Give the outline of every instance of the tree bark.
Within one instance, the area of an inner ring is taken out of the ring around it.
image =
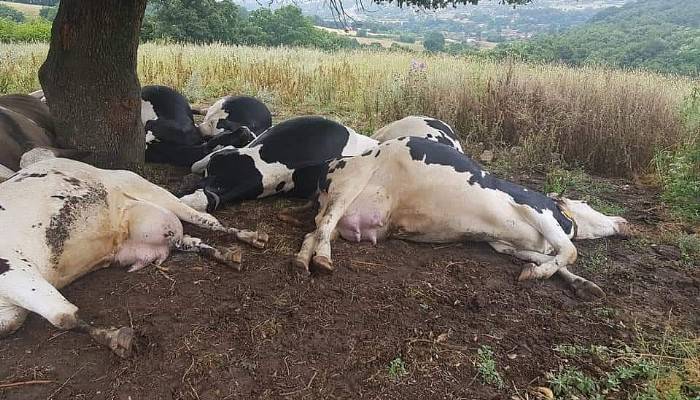
[[[144,161],[145,140],[140,115],[140,87],[136,70],[140,28],[145,10],[146,0],[62,0],[52,27],[51,43],[47,58],[39,71],[39,78],[51,111],[56,121],[58,146],[91,152],[84,161],[103,168],[117,168],[141,171]]]

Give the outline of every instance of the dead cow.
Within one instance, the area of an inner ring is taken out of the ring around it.
[[[320,181],[319,211],[316,217],[316,231],[307,234],[294,263],[308,273],[309,264],[328,270],[332,269],[330,241],[339,234],[349,241],[375,241],[389,236],[418,242],[441,243],[471,240],[486,241],[497,251],[528,261],[520,275],[519,280],[548,278],[556,272],[575,289],[579,296],[587,298],[603,296],[603,292],[597,285],[570,272],[567,267],[576,261],[577,251],[571,240],[599,238],[628,232],[628,222],[620,217],[608,217],[594,210],[584,202],[565,199],[554,199],[540,193],[495,177],[469,158],[452,147],[417,137],[403,137],[380,144],[369,154],[330,162],[326,178]]]
[[[446,123],[436,118],[421,116],[409,116],[393,122],[377,130],[371,137],[381,143],[404,136],[420,137],[451,146],[463,153],[459,138],[453,129]]]
[[[77,308],[62,296],[58,290],[89,272],[114,264],[128,266],[131,272],[153,263],[158,264],[165,260],[171,249],[200,253],[228,264],[240,261],[239,253],[230,251],[223,255],[200,240],[183,234],[182,220],[207,229],[230,233],[240,240],[262,248],[268,239],[266,234],[223,227],[213,216],[192,210],[167,191],[128,171],[102,170],[77,161],[55,158],[34,163],[0,184],[0,224],[4,232],[0,244],[0,337],[9,335],[20,327],[30,311],[40,314],[58,328],[86,333],[124,358],[130,353],[133,332],[130,328],[108,329],[93,327],[79,318]]]

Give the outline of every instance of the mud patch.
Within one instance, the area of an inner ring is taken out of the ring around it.
[[[102,206],[107,207],[107,192],[102,184],[97,183],[86,188],[87,190],[85,194],[78,196],[67,196],[64,201],[63,205],[57,213],[51,217],[50,224],[46,230],[45,236],[46,242],[51,251],[50,261],[52,265],[56,265],[61,257],[65,243],[69,238],[74,224],[81,214],[95,206]],[[82,182],[74,178],[68,178],[73,179],[79,183]]]

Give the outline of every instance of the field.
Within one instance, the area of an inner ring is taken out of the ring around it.
[[[319,26],[316,28],[335,33],[339,35],[348,36],[356,39],[359,43],[367,45],[374,43],[378,43],[385,48],[390,48],[393,44],[419,51],[424,49],[421,43],[406,43],[383,37],[373,37],[377,34],[370,33],[365,37],[358,37],[356,31],[348,32],[342,29],[337,29]]]
[[[558,280],[517,283],[521,263],[477,243],[436,246],[391,240],[374,246],[336,241],[333,248],[336,272],[301,278],[288,263],[312,225],[312,214],[305,214],[301,228],[279,221],[275,214],[283,207],[301,202],[278,198],[235,205],[214,213],[227,225],[269,232],[272,241],[264,251],[242,246],[244,271],[239,273],[191,255],[174,254],[161,269],[149,268],[130,275],[118,267],[92,273],[62,291],[94,324],[134,326],[139,334],[137,353],[129,360],[121,360],[78,334],[60,332],[34,314],[17,334],[0,341],[0,399],[138,399],[356,398],[419,399],[545,399],[554,393],[557,399],[694,399],[700,396],[700,242],[697,224],[680,221],[663,202],[652,175],[656,151],[672,151],[696,143],[694,100],[697,82],[645,73],[497,63],[440,56],[421,56],[425,69],[412,62],[415,55],[365,51],[326,54],[315,50],[146,45],[140,47],[139,72],[142,83],[164,83],[180,89],[196,104],[206,105],[221,94],[253,94],[271,106],[276,121],[298,114],[327,114],[366,134],[389,121],[410,114],[428,114],[443,118],[461,132],[466,151],[477,158],[487,149],[496,155],[487,167],[512,180],[541,191],[562,191],[603,211],[624,216],[634,225],[634,237],[578,242],[579,258],[572,270],[599,284],[608,296],[588,303],[580,300]],[[45,45],[0,45],[0,93],[38,89],[36,74],[47,49]],[[150,165],[146,177],[172,190],[178,187],[185,171]],[[222,247],[231,246],[230,238],[185,227],[189,231]],[[9,388],[3,385],[39,381]]]
[[[28,17],[35,17],[39,16],[39,14],[43,6],[39,5],[27,4],[21,3],[17,3],[5,1],[0,1],[0,4],[16,9],[22,12]]]

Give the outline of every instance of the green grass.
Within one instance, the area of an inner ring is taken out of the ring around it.
[[[478,375],[485,384],[493,385],[500,389],[506,387],[503,380],[497,369],[496,363],[492,349],[489,346],[483,345],[477,350],[478,357],[477,358],[476,364]]]
[[[581,169],[573,169],[569,170],[561,168],[553,168],[546,175],[543,191],[546,193],[555,193],[558,195],[588,202],[591,207],[600,212],[607,215],[621,215],[626,211],[625,207],[615,202],[605,198],[613,193],[618,189],[609,183],[594,179]]]
[[[613,347],[596,345],[583,346],[576,344],[561,344],[554,347],[555,352],[564,361],[557,370],[548,372],[546,378],[551,389],[559,399],[605,399],[610,398],[636,400],[695,400],[700,398],[700,341],[696,336],[676,333],[667,329],[661,337],[646,336],[638,331],[637,342],[632,346],[620,344]],[[593,371],[585,371],[570,364],[578,365],[597,366]]]
[[[408,375],[408,373],[405,362],[403,361],[401,357],[397,357],[391,361],[388,367],[388,374],[391,379],[396,380],[400,379],[404,376]]]

